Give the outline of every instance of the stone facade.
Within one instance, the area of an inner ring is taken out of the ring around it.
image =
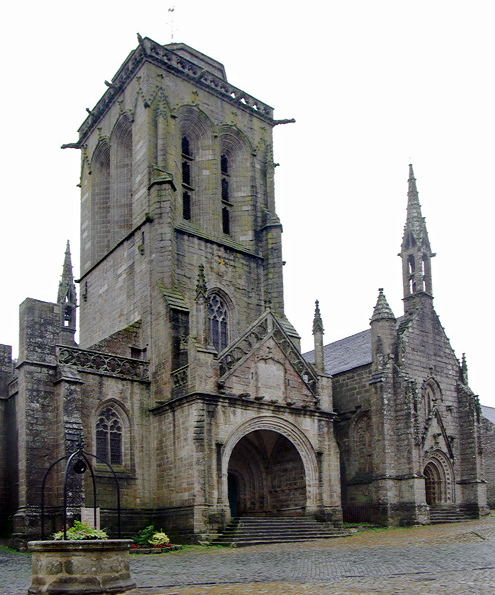
[[[490,508],[495,508],[495,408],[491,407],[482,406],[482,442],[483,452],[484,472],[487,483],[487,500]]]
[[[131,53],[79,130],[79,141],[68,146],[81,149],[81,272],[78,306],[68,248],[56,304],[27,299],[21,306],[20,352],[13,380],[10,349],[1,351],[2,420],[0,475],[15,479],[0,494],[13,521],[15,535],[21,539],[38,536],[42,478],[50,464],[71,454],[84,439],[85,450],[97,455],[94,466],[103,526],[116,527],[116,497],[110,462],[119,480],[125,532],[129,534],[152,522],[179,540],[197,540],[221,530],[233,515],[309,515],[339,526],[343,512],[387,523],[430,522],[430,509],[438,503],[430,476],[443,473],[446,505],[460,505],[473,515],[485,512],[480,460],[478,407],[432,308],[430,254],[411,172],[408,220],[411,234],[404,239],[406,317],[397,322],[381,292],[370,329],[354,340],[340,369],[323,344],[323,325],[317,305],[314,324],[315,351],[305,359],[300,353],[299,336],[284,314],[281,224],[276,214],[273,181],[273,109],[227,82],[223,65],[182,44],[161,45],[140,37],[138,47]],[[62,471],[57,467],[46,484],[46,515],[50,528],[57,528],[63,494]],[[70,478],[70,514],[94,503],[88,474]],[[80,317],[80,345],[74,343],[76,307]],[[423,265],[419,274],[410,266],[413,258]],[[419,239],[422,252],[416,254],[414,245]]]
[[[381,288],[371,319],[371,329],[324,347],[325,369],[332,374],[334,408],[339,416],[336,431],[341,457],[343,519],[393,524],[427,523],[438,518],[439,511],[476,517],[487,513],[485,476],[482,463],[482,429],[480,403],[468,386],[466,361],[458,362],[433,306],[431,262],[432,255],[424,218],[422,216],[413,169],[410,165],[406,225],[400,254],[403,265],[404,315],[396,320]],[[308,357],[312,362],[316,357],[312,352]]]

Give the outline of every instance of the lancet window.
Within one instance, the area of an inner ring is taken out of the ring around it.
[[[181,140],[182,168],[182,186],[183,190],[182,197],[182,217],[186,220],[191,220],[192,214],[193,186],[193,173],[194,159],[192,150],[191,141],[188,136],[184,135]]]
[[[99,458],[112,465],[123,465],[123,451],[122,447],[123,437],[123,427],[122,420],[113,407],[107,407],[100,412],[97,418],[96,425],[96,454]]]
[[[218,294],[214,293],[210,295],[208,307],[209,338],[214,347],[219,352],[226,348],[228,343],[228,310],[224,301]]]

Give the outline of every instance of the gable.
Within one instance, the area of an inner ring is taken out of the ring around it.
[[[260,401],[268,402],[274,404],[287,404],[299,406],[314,404],[316,398],[306,383],[301,377],[276,341],[273,336],[269,336],[258,345],[231,370],[224,376],[224,389],[226,393],[230,393],[236,396],[240,395]]]
[[[318,377],[314,370],[303,358],[283,328],[271,312],[267,311],[233,344],[219,354],[220,366],[220,379],[226,391],[235,394],[248,394],[260,400],[267,399],[284,403],[314,403],[316,397]]]

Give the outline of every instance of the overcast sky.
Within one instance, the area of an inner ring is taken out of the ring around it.
[[[0,342],[13,345],[17,354],[19,304],[27,297],[55,301],[67,238],[71,241],[75,274],[79,274],[79,151],[59,147],[77,140],[77,129],[105,90],[104,80],[110,80],[137,42],[136,32],[162,43],[183,42],[224,63],[229,82],[274,107],[276,119],[295,118],[297,123],[275,127],[276,206],[284,227],[286,314],[302,336],[304,352],[313,348],[311,330],[315,299],[319,299],[328,343],[367,328],[381,286],[396,316],[403,314],[400,246],[405,219],[408,165],[412,161],[433,251],[433,282],[435,305],[457,356],[467,355],[470,384],[485,405],[495,406],[495,394],[491,382],[493,319],[492,237],[495,106],[493,59],[495,52],[495,5],[494,1],[414,0],[267,1],[263,3],[214,0],[139,1],[88,0],[81,2],[27,0],[2,7],[0,40],[3,62],[1,112],[3,117],[1,155],[2,196],[0,201],[2,290],[0,294]]]

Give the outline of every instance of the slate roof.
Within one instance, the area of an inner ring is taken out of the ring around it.
[[[332,375],[368,364],[372,363],[371,346],[371,329],[366,330],[324,346],[324,353],[325,371]],[[309,363],[314,363],[314,350],[302,355]]]
[[[483,417],[484,417],[490,421],[491,423],[495,424],[495,408],[481,405],[481,408]]]
[[[333,375],[372,363],[371,342],[371,329],[369,328],[361,332],[342,339],[324,346],[324,360],[326,373]],[[397,323],[396,327],[400,333],[401,326],[407,324],[407,320],[403,315],[397,319]],[[304,359],[310,363],[314,363],[314,350],[303,354]]]

